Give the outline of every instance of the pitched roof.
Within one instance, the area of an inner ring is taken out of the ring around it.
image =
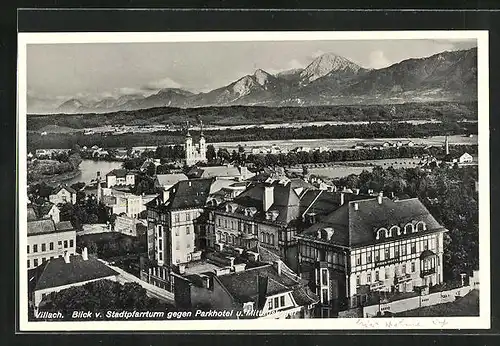
[[[38,218],[34,205],[30,204],[27,207],[27,221],[34,221],[38,219]]]
[[[59,231],[64,231],[73,230],[73,227],[70,221],[61,221],[55,225],[58,232]]]
[[[106,174],[106,176],[112,176],[121,177],[121,178],[125,177],[130,174],[134,174],[130,172],[129,172],[125,169],[115,169]]]
[[[83,260],[82,256],[78,255],[70,255],[70,263],[66,263],[63,257],[50,260],[44,264],[36,283],[35,290],[39,290],[47,288],[57,287],[111,276],[118,275],[118,272],[112,269],[93,257],[89,257],[88,260]]]
[[[27,224],[27,232],[28,236],[32,235],[43,234],[47,233],[56,232],[55,222],[51,219],[40,219],[42,220],[29,221]]]
[[[269,278],[266,295],[273,295],[282,292],[293,290],[300,283],[285,275],[278,275],[276,269],[271,265],[264,265],[264,266],[248,269],[241,272],[236,272],[216,277],[219,281],[235,300],[241,303],[252,301],[257,297],[259,292],[258,285],[259,276]]]
[[[300,215],[301,199],[296,191],[297,188],[308,188],[312,185],[305,185],[301,184],[294,179],[282,182],[276,180],[270,183],[255,183],[239,195],[231,202],[237,205],[235,212],[244,215],[244,209],[254,207],[257,211],[253,218],[265,219],[266,214],[263,208],[263,203],[265,191],[265,187],[273,187],[273,202],[268,211],[277,211],[278,215],[275,221],[280,223],[287,224],[293,220],[297,219]],[[225,204],[217,208],[224,213],[225,208]],[[305,190],[301,190],[300,196],[306,196]]]
[[[179,174],[160,174],[156,175],[156,180],[160,186],[171,186],[175,184],[180,181],[187,180],[188,180],[188,178],[185,174],[181,173]]]
[[[72,194],[76,194],[76,190],[70,187],[65,184],[60,184],[60,185],[56,187],[52,193],[52,194],[56,194],[60,192],[63,188]]]
[[[213,179],[193,179],[179,182],[169,189],[170,195],[167,201],[161,202],[163,207],[171,210],[176,209],[199,208],[204,207],[208,198]],[[155,201],[162,199],[161,195],[154,200],[148,203],[154,205]]]
[[[355,247],[384,241],[384,239],[376,240],[376,236],[375,231],[382,227],[389,228],[396,225],[401,227],[410,222],[423,221],[426,225],[426,230],[418,233],[431,232],[445,229],[435,219],[421,202],[416,198],[395,201],[384,196],[380,205],[377,198],[372,198],[355,201],[350,201],[328,215],[321,221],[313,225],[303,232],[300,236],[316,237],[317,231],[327,228],[333,228],[333,233],[329,241],[344,246]],[[403,234],[399,237],[411,237],[411,234]],[[358,204],[358,210],[355,209],[355,204]]]
[[[195,167],[187,174],[195,178],[202,178],[223,177],[236,177],[241,175],[241,174],[238,168],[233,166],[215,166],[211,167]]]
[[[55,205],[55,204],[48,202],[41,205],[38,208],[38,213],[39,217],[43,217],[49,213]]]

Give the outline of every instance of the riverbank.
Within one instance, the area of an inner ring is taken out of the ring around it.
[[[75,169],[75,170],[59,174],[53,175],[45,176],[42,178],[30,180],[28,180],[28,184],[32,184],[44,182],[50,184],[58,185],[57,184],[68,182],[81,174],[81,172],[79,168]]]

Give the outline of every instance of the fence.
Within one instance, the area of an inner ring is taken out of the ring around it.
[[[395,301],[388,303],[384,303],[373,305],[363,307],[363,317],[371,317],[376,316],[379,311],[382,315],[386,312],[397,313],[422,307],[451,302],[455,301],[456,297],[462,297],[464,296],[474,289],[474,285],[468,285],[470,286],[465,286],[446,291],[439,292]]]

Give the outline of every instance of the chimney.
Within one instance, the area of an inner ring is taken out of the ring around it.
[[[234,266],[235,257],[228,257],[228,258],[230,262],[230,264],[229,264],[232,269]]]
[[[85,261],[89,260],[88,259],[88,251],[87,247],[84,247],[83,251],[82,249],[82,259]]]
[[[278,275],[279,276],[283,275],[282,274],[282,261],[280,260],[278,260],[274,263],[276,263],[276,267]]]
[[[202,280],[203,287],[207,289],[210,289],[210,277],[207,275],[201,274],[200,276]]]
[[[341,192],[340,195],[340,205],[343,205],[345,202],[345,196],[343,192]]]
[[[272,186],[265,186],[264,189],[263,208],[264,212],[267,212],[273,203],[274,201],[274,187]]]
[[[65,263],[70,263],[70,255],[68,251],[65,251],[64,255],[64,259]]]
[[[383,196],[383,192],[379,192],[377,199],[378,200],[378,204],[382,204]]]
[[[354,208],[355,210],[359,210],[359,203],[355,202],[354,204]]]
[[[236,253],[237,251],[238,255],[242,255],[243,251],[243,249],[238,247],[235,247],[234,249]]]

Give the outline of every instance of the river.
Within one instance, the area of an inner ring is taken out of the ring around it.
[[[64,182],[69,185],[73,184],[77,182],[82,182],[89,183],[91,180],[96,178],[96,173],[99,171],[103,177],[108,173],[114,169],[121,168],[122,162],[115,161],[111,162],[105,161],[95,161],[93,160],[83,159],[79,167],[80,172],[81,173],[69,180]]]

